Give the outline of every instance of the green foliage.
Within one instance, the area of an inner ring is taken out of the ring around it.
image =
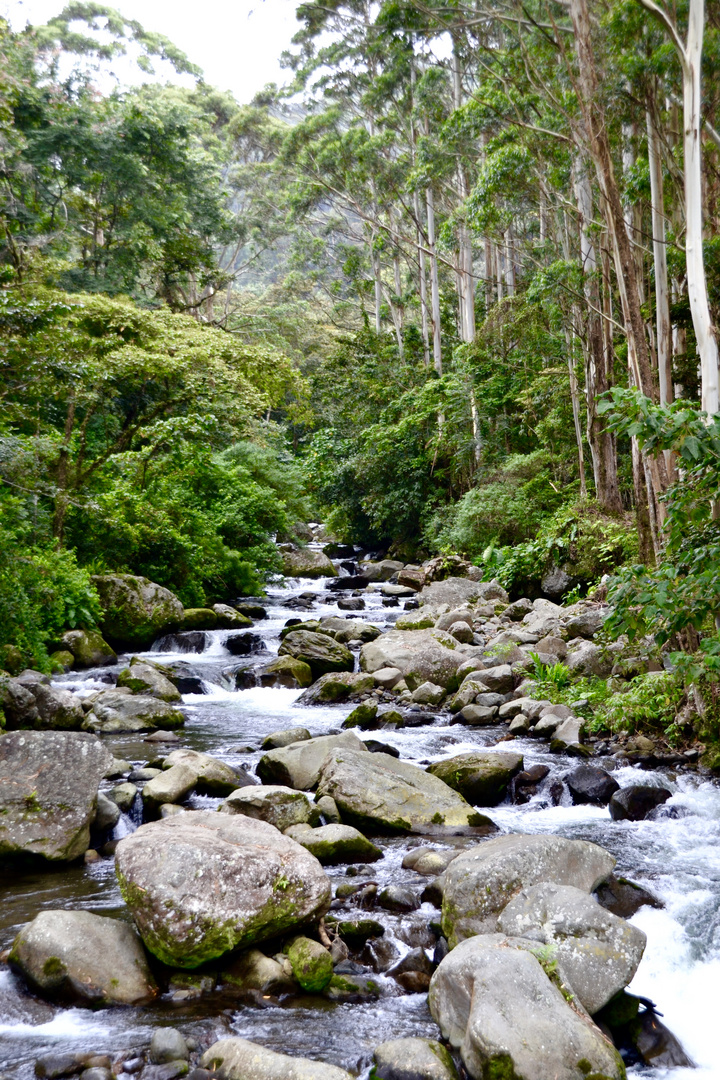
[[[538,653],[530,651],[529,654],[533,662],[533,669],[532,676],[536,683],[536,687],[542,696],[547,686],[555,693],[561,691],[571,683],[571,674],[567,667],[559,661],[551,665],[543,663]]]
[[[664,736],[672,739],[676,737],[675,718],[685,694],[682,680],[676,674],[662,671],[639,675],[631,681],[626,691],[614,694],[608,699],[601,715],[602,723],[614,731],[623,730],[631,733],[640,732]]]

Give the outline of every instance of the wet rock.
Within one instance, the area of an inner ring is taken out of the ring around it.
[[[326,554],[306,548],[300,548],[295,550],[285,551],[282,556],[283,564],[283,574],[287,577],[322,578],[337,576],[337,570]]]
[[[299,936],[292,941],[286,949],[287,955],[291,965],[294,977],[302,988],[309,992],[321,992],[329,983],[333,975],[333,962],[329,951],[318,942],[307,937]]]
[[[619,790],[619,785],[610,774],[601,768],[589,765],[581,765],[564,776],[565,780],[575,805],[591,804],[603,806],[608,804],[613,794]]]
[[[246,613],[227,604],[215,603],[212,609],[216,616],[218,629],[224,629],[247,628],[252,626],[252,618]]]
[[[372,675],[347,671],[323,675],[298,698],[297,704],[304,705],[331,703],[361,698],[374,689],[375,682]]]
[[[155,1029],[151,1039],[149,1051],[149,1061],[154,1064],[164,1064],[172,1061],[189,1059],[190,1052],[183,1036],[177,1029],[169,1027]]]
[[[105,832],[113,828],[119,820],[121,811],[115,802],[102,792],[98,792],[97,799],[97,806],[94,819],[93,818],[92,827],[101,832]]]
[[[448,1051],[439,1043],[434,1040],[412,1037],[388,1040],[379,1046],[374,1051],[375,1073],[377,1080],[458,1080],[457,1070]]]
[[[161,804],[171,804],[181,802],[195,787],[196,773],[186,765],[178,763],[148,781],[143,788],[142,797],[144,806],[151,811],[157,810]]]
[[[342,724],[343,728],[348,729],[356,727],[363,729],[370,730],[377,726],[377,718],[378,708],[377,703],[367,703],[359,704],[345,719]]]
[[[420,901],[416,892],[408,887],[390,885],[382,890],[377,897],[379,906],[386,910],[398,913],[408,913],[417,910],[420,906]]]
[[[445,871],[450,862],[459,853],[455,850],[441,851],[429,848],[421,847],[412,850],[403,858],[402,865],[404,869],[411,869],[419,874],[437,876]]]
[[[365,609],[365,601],[360,597],[342,597],[338,600],[337,605],[339,610],[352,611],[360,611]]]
[[[623,1080],[625,1071],[618,1053],[591,1022],[572,1009],[532,954],[512,947],[507,938],[495,934],[478,936],[462,942],[444,959],[433,976],[428,999],[431,1012],[451,1046],[458,1048],[470,1076],[475,1080],[491,1077],[521,1077],[525,1080],[579,1080],[591,1074],[609,1080]]]
[[[664,908],[663,902],[643,887],[622,877],[612,874],[607,880],[596,889],[594,894],[601,905],[616,916],[625,919],[630,919],[642,906],[649,906],[655,908]]]
[[[365,744],[352,732],[344,732],[337,735],[321,736],[271,751],[263,756],[257,766],[257,774],[265,784],[277,783],[303,791],[311,790],[318,782],[322,766],[329,752],[336,749],[348,749],[357,752],[365,752]]]
[[[311,669],[314,678],[333,672],[354,671],[354,658],[348,649],[325,634],[298,629],[290,632],[284,639],[279,649],[279,655],[290,655],[307,664]]]
[[[411,631],[391,630],[376,640],[363,646],[360,657],[361,670],[371,673],[388,668],[399,668],[411,691],[428,681],[446,688],[457,684],[457,669],[465,658],[457,649],[458,643],[446,632],[433,629]]]
[[[181,700],[181,695],[172,682],[167,678],[153,665],[141,662],[135,658],[129,667],[124,669],[119,673],[117,683],[118,687],[126,687],[134,694],[145,694],[166,702],[176,702]]]
[[[259,674],[258,681],[261,686],[280,686],[288,688],[305,688],[311,685],[313,678],[311,668],[307,663],[292,656],[279,656],[266,665]]]
[[[385,931],[384,926],[379,922],[373,919],[347,920],[334,921],[331,917],[326,917],[326,924],[337,931],[339,937],[353,948],[360,946],[370,939],[383,937]]]
[[[353,1080],[352,1075],[342,1069],[313,1060],[280,1054],[240,1038],[226,1038],[212,1045],[202,1057],[201,1063],[204,1067],[215,1070],[221,1080]]]
[[[292,826],[309,823],[317,817],[318,811],[304,792],[280,785],[255,785],[234,791],[219,808],[221,812],[228,814],[239,814],[270,823],[282,832]]]
[[[163,762],[163,769],[170,769],[178,765],[182,765],[193,773],[195,790],[200,794],[215,796],[227,796],[243,784],[246,773],[241,777],[227,764],[207,754],[187,749],[180,749],[171,752]]]
[[[10,955],[10,965],[23,976],[33,989],[45,996],[61,1000],[80,1000],[97,1004],[140,1004],[153,998],[157,991],[139,939],[133,928],[124,922],[80,910],[66,911],[43,911],[22,929],[15,939]]]
[[[162,652],[201,653],[208,647],[208,637],[204,631],[179,632],[160,637],[157,642],[158,649]]]
[[[498,916],[511,899],[523,889],[542,882],[570,885],[589,893],[610,875],[615,865],[614,858],[597,845],[584,841],[569,840],[558,836],[512,834],[491,839],[480,845],[467,849],[450,863],[446,871],[443,901],[442,932],[452,947],[470,935],[490,933],[496,929]]]
[[[80,857],[89,846],[91,823],[95,815],[98,786],[113,757],[95,736],[83,733],[14,731],[0,737],[0,857],[31,853],[55,861],[67,861]]]
[[[639,1064],[662,1069],[677,1067],[690,1068],[696,1067],[676,1037],[660,1020],[653,1004],[646,999],[641,999],[624,991],[619,994],[594,1017],[595,1022],[611,1032],[616,1046],[620,1049],[627,1064]]]
[[[214,611],[209,608],[185,608],[182,617],[179,628],[181,632],[199,630],[214,630],[217,626],[217,617]]]
[[[431,682],[424,682],[413,692],[412,697],[413,702],[420,704],[438,706],[445,696],[445,689]]]
[[[621,789],[613,794],[610,800],[609,807],[612,819],[618,821],[622,820],[639,821],[647,817],[650,812],[671,798],[672,792],[665,788],[646,785],[633,785]]]
[[[601,907],[592,896],[573,887],[542,883],[524,890],[509,903],[498,919],[498,930],[512,937],[520,937],[551,947],[564,981],[589,1014],[595,1013],[605,1005],[633,979],[645,949],[646,935],[640,930]]]
[[[251,945],[324,915],[331,900],[331,887],[318,861],[300,846],[269,824],[241,815],[220,814],[213,811],[189,812],[144,825],[117,845],[116,866],[121,891],[147,947],[163,962],[178,967],[193,967],[239,947]]]
[[[92,707],[95,720],[84,722],[95,731],[103,733],[112,733],[154,731],[158,729],[172,729],[183,726],[185,719],[183,713],[168,703],[149,696],[125,692],[121,689],[101,692],[94,697]]]
[[[326,824],[341,824],[341,816],[334,800],[329,796],[322,796],[316,800],[316,808],[324,819]]]
[[[234,656],[248,656],[256,652],[264,651],[266,647],[264,640],[258,635],[253,633],[244,633],[240,632],[229,635],[224,642],[225,647],[230,654]]]
[[[344,819],[359,823],[405,833],[416,826],[435,824],[461,826],[486,824],[486,819],[475,813],[464,799],[440,780],[417,767],[384,754],[372,754],[337,748],[330,752],[321,767],[318,795],[332,795]]]
[[[457,756],[437,762],[428,767],[428,771],[458,792],[470,803],[475,806],[489,807],[497,805],[504,799],[513,776],[521,770],[523,765],[523,755],[512,752],[483,752],[479,751]]]
[[[180,625],[183,614],[183,607],[179,599],[170,591],[143,577],[126,574],[95,575],[92,580],[99,594],[103,610],[103,616],[100,627],[103,635],[109,642],[130,649],[144,649],[149,647],[156,638],[168,633]]]
[[[382,753],[397,758],[401,757],[398,749],[388,744],[376,739],[368,739],[363,741],[364,743],[366,750],[372,753]]]
[[[282,748],[297,742],[306,741],[311,740],[311,734],[305,727],[295,727],[293,728],[285,729],[272,733],[265,738],[261,744],[262,750],[269,750]]]
[[[136,785],[130,782],[126,782],[116,785],[108,794],[108,798],[115,802],[116,804],[123,813],[129,813],[132,807],[138,792]]]
[[[222,972],[223,981],[229,984],[242,993],[254,991],[264,995],[278,996],[295,992],[297,985],[292,975],[276,960],[267,956],[257,949],[249,949]]]
[[[77,1059],[77,1055],[73,1053],[63,1053],[59,1052],[44,1055],[35,1061],[35,1076],[40,1080],[59,1080],[59,1078],[68,1076],[78,1073],[81,1067]]]
[[[373,862],[383,857],[383,851],[351,826],[340,824],[329,824],[318,828],[303,830],[291,830],[287,833],[316,857],[322,865],[332,865],[340,863],[364,863]]]
[[[117,659],[116,653],[97,631],[79,630],[70,630],[65,633],[60,640],[62,648],[71,652],[76,668],[87,668],[103,666],[115,663]]]

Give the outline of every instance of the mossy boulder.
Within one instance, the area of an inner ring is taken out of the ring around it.
[[[424,613],[421,611],[411,612],[399,617],[394,625],[397,630],[408,631],[420,630],[433,628],[435,625],[435,616],[433,612]]]
[[[458,650],[458,643],[450,634],[436,629],[412,630],[391,630],[374,641],[364,645],[361,651],[360,664],[362,670],[370,673],[386,668],[396,668],[401,671],[408,687],[413,690],[428,681],[449,690],[455,689],[458,683],[457,670],[466,658],[465,654]]]
[[[113,645],[131,649],[147,649],[157,637],[175,630],[180,626],[183,616],[183,606],[180,600],[170,591],[144,577],[127,574],[94,575],[92,580],[98,592],[103,610],[103,616],[100,626],[103,636]]]
[[[289,655],[310,666],[314,679],[330,672],[343,671],[353,672],[354,660],[352,653],[344,646],[325,634],[296,629],[285,637],[279,649],[279,655]]]
[[[485,752],[479,751],[448,758],[427,767],[429,772],[460,793],[474,806],[493,807],[504,800],[510,780],[523,768],[523,756],[515,752],[491,751]]]
[[[313,578],[336,577],[338,572],[329,557],[322,552],[315,551],[309,548],[300,548],[295,550],[286,551],[282,553],[283,569],[283,574],[287,577]]]
[[[225,814],[240,814],[270,823],[281,831],[297,825],[306,824],[319,818],[319,812],[310,801],[304,792],[280,785],[252,785],[234,791],[219,808]]]
[[[202,630],[213,630],[217,628],[218,619],[216,614],[212,609],[206,608],[184,608],[182,616],[179,625],[177,629],[181,631]]]
[[[173,683],[154,665],[144,663],[137,658],[133,658],[131,665],[120,672],[117,681],[118,687],[126,687],[134,694],[141,694],[150,696],[166,702],[177,702],[181,700],[181,694]]]
[[[116,852],[116,869],[122,895],[131,912],[147,948],[163,962],[173,967],[192,968],[232,951],[287,932],[325,915],[331,900],[331,885],[319,863],[308,851],[268,823],[242,815],[221,814],[214,811],[186,811],[143,826],[119,842]]]
[[[194,776],[194,788],[200,794],[215,796],[226,796],[250,780],[242,769],[239,775],[226,763],[210,755],[189,749],[178,749],[170,753],[163,761],[163,769],[170,769],[180,763],[191,770]]]
[[[359,704],[345,719],[341,726],[346,729],[357,727],[364,729],[370,729],[377,726],[377,719],[378,707],[377,703],[372,703],[368,702]]]
[[[258,676],[258,681],[261,686],[271,686],[291,688],[304,688],[310,686],[313,680],[312,670],[308,664],[301,660],[289,655],[279,656],[266,665]]]
[[[287,955],[292,967],[294,977],[303,989],[311,993],[320,992],[329,984],[333,974],[333,963],[331,953],[318,942],[307,937],[299,936],[292,941],[286,949]]]
[[[26,665],[24,656],[21,650],[12,644],[7,644],[0,647],[0,671],[5,671],[12,675],[17,675],[24,669]]]
[[[373,862],[383,857],[383,851],[374,844],[355,828],[342,824],[330,824],[316,828],[298,826],[286,831],[289,835],[314,855],[322,865],[333,865],[341,863],[364,863]]]
[[[247,629],[253,625],[252,618],[248,615],[237,610],[229,605],[225,604],[215,603],[212,609],[216,617],[218,629]]]
[[[268,752],[260,760],[257,767],[257,774],[265,784],[280,784],[302,791],[310,790],[316,786],[325,760],[329,752],[337,748],[349,749],[359,753],[367,751],[364,744],[352,731],[335,735],[321,736],[307,740],[303,740]]]
[[[51,669],[55,672],[61,672],[66,673],[72,669],[76,660],[68,650],[57,650],[50,654],[49,658]]]
[[[222,980],[241,993],[259,992],[264,995],[278,995],[292,993],[298,990],[294,979],[276,959],[267,956],[258,949],[252,948],[243,953],[222,971]]]
[[[170,703],[142,694],[125,693],[122,689],[103,691],[96,695],[92,703],[92,711],[84,723],[89,730],[104,733],[139,732],[162,730],[173,730],[183,725],[185,721],[184,715]]]
[[[60,645],[74,656],[76,668],[89,668],[108,665],[116,662],[117,658],[115,651],[111,648],[98,631],[77,629],[68,631],[61,637]]]
[[[305,705],[324,704],[341,702],[360,699],[375,688],[375,681],[372,675],[358,672],[347,671],[323,675],[298,698],[298,704]]]

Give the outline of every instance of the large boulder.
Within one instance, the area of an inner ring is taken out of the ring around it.
[[[98,666],[103,666],[115,663],[117,658],[115,651],[109,646],[98,631],[75,629],[66,632],[60,640],[61,647],[71,653],[74,659],[74,665],[78,668],[90,668]]]
[[[146,809],[152,811],[157,811],[162,805],[179,803],[193,790],[195,783],[195,772],[184,764],[179,763],[153,777],[145,784],[142,794],[143,803]]]
[[[533,953],[517,947],[502,935],[477,936],[461,943],[441,962],[431,981],[428,1005],[445,1038],[458,1050],[472,1080],[551,1080],[588,1080],[625,1080],[625,1069],[617,1051],[590,1019],[573,1010]]]
[[[672,797],[672,791],[659,786],[645,785],[630,785],[615,792],[610,799],[609,806],[611,816],[613,820],[639,821],[645,819],[652,810],[663,804]]]
[[[498,930],[512,937],[522,937],[550,947],[553,959],[561,968],[563,980],[590,1015],[596,1013],[631,982],[642,958],[646,943],[646,936],[641,930],[606,910],[588,893],[570,886],[561,886],[546,882],[525,889],[508,904],[498,919]]]
[[[103,691],[96,695],[92,702],[92,711],[85,724],[94,731],[105,733],[138,732],[151,732],[158,729],[172,730],[183,725],[185,721],[184,715],[170,704],[150,696],[128,692],[122,689]]]
[[[324,761],[330,751],[336,749],[346,749],[358,752],[367,752],[364,744],[351,730],[337,735],[321,736],[307,740],[302,740],[266,753],[260,760],[257,766],[257,773],[264,784],[278,784],[304,791],[314,788],[318,782]]]
[[[387,1041],[378,1046],[374,1053],[375,1066],[372,1075],[379,1080],[458,1080],[458,1072],[448,1051],[438,1041],[415,1037],[407,1037]]]
[[[578,639],[570,644],[565,662],[569,670],[579,675],[604,677],[610,674],[613,662],[612,658],[607,656],[599,647],[590,641]]]
[[[173,966],[192,968],[230,951],[285,932],[321,917],[330,906],[331,886],[318,861],[303,848],[271,825],[243,815],[222,814],[212,811],[189,811],[141,826],[137,831],[121,840],[116,850],[116,869],[122,893],[148,949],[162,961]]]
[[[24,684],[33,696],[39,717],[33,724],[34,728],[74,731],[81,730],[85,719],[85,715],[81,702],[76,695],[59,687],[51,685],[44,679],[38,679],[32,682],[28,681]]]
[[[522,889],[541,882],[570,885],[590,893],[611,874],[616,860],[600,847],[587,841],[569,840],[559,836],[512,834],[495,838],[465,851],[450,863],[446,872],[442,912],[442,932],[452,947],[467,937],[495,932],[499,913]]]
[[[342,863],[364,863],[373,862],[383,857],[383,851],[350,825],[336,823],[314,828],[304,825],[288,829],[288,834],[309,851],[324,865],[332,865]]]
[[[290,632],[285,638],[279,648],[279,655],[289,655],[309,666],[315,679],[330,672],[343,671],[353,672],[354,659],[352,654],[346,647],[325,634],[302,630]]]
[[[441,581],[434,581],[422,588],[417,597],[420,605],[437,608],[444,604],[450,609],[462,608],[479,601],[499,601],[505,604],[509,602],[508,593],[496,582],[480,582],[462,577],[449,577]]]
[[[300,695],[296,703],[300,705],[310,705],[332,703],[356,699],[364,696],[374,689],[375,683],[374,676],[363,672],[333,672],[322,676]]]
[[[97,1005],[137,1005],[152,999],[158,992],[135,928],[118,919],[103,917],[84,910],[49,910],[42,912],[22,928],[13,943],[9,959],[10,965],[23,976],[32,988],[45,996],[62,1000],[78,999]]]
[[[17,731],[0,736],[0,856],[27,854],[39,855],[50,860],[68,861],[79,857],[89,846],[91,823],[95,815],[98,785],[111,766],[112,755],[95,736],[86,733]]]
[[[255,785],[235,790],[219,809],[226,814],[240,814],[267,822],[283,831],[294,825],[306,824],[318,816],[318,812],[313,806],[304,792],[280,785]]]
[[[452,690],[457,684],[457,670],[466,657],[457,649],[458,643],[451,635],[436,629],[405,631],[391,630],[374,641],[364,645],[361,651],[360,664],[362,670],[370,673],[387,668],[398,668],[402,673],[409,687],[412,691],[427,681]]]
[[[200,794],[215,796],[225,796],[236,790],[243,782],[229,765],[210,755],[188,749],[173,750],[164,760],[163,769],[170,769],[180,763],[192,771],[194,778],[194,788]]]
[[[322,552],[315,551],[308,548],[302,548],[283,552],[282,558],[283,564],[283,574],[287,577],[298,577],[313,578],[336,577],[338,572],[329,557]]]
[[[205,1069],[213,1070],[221,1080],[353,1080],[351,1074],[337,1067],[306,1058],[292,1057],[277,1053],[241,1038],[234,1037],[220,1040],[211,1046],[202,1057],[201,1064]]]
[[[148,695],[166,702],[177,702],[181,700],[181,695],[176,687],[155,665],[139,661],[135,658],[129,667],[122,670],[118,676],[117,685],[128,689],[134,694]]]
[[[470,803],[475,806],[492,807],[504,800],[511,778],[523,768],[523,755],[510,751],[477,751],[442,760],[429,766],[428,771],[458,792]]]
[[[312,672],[310,666],[304,662],[292,656],[285,655],[277,657],[267,664],[258,675],[258,681],[260,686],[268,686],[292,688],[306,688],[312,683]]]
[[[127,574],[94,575],[92,580],[98,592],[103,610],[101,630],[110,643],[129,649],[146,649],[158,637],[180,626],[183,616],[183,604],[173,593],[144,577]]]
[[[358,753],[352,750],[335,749],[328,756],[322,768],[318,790],[318,796],[330,795],[335,801],[344,818],[366,826],[406,833],[416,827],[433,825],[464,826],[488,824],[486,819],[477,814],[465,800],[440,780],[416,766],[382,753]]]
[[[607,805],[613,794],[619,790],[620,786],[609,773],[599,767],[586,764],[577,767],[564,777],[574,804],[578,805],[591,804],[602,806]]]
[[[329,616],[320,620],[320,632],[329,633],[338,641],[342,643],[347,643],[351,641],[360,641],[364,643],[374,640],[381,635],[382,631],[378,626],[366,622],[360,619],[346,619],[335,616]]]

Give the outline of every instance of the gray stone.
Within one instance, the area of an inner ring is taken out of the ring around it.
[[[458,641],[467,644],[472,643],[474,638],[474,630],[464,621],[460,620],[453,623],[448,629],[448,633]]]
[[[173,729],[184,725],[184,715],[170,704],[149,696],[125,692],[121,689],[99,692],[92,701],[92,708],[96,721],[85,720],[86,725],[90,724],[93,730],[104,733],[138,732]]]
[[[338,572],[329,557],[322,552],[315,551],[308,548],[299,548],[299,549],[283,552],[282,558],[283,562],[283,574],[287,577],[313,578],[336,577]]]
[[[498,930],[512,937],[521,937],[549,947],[561,970],[563,979],[589,1014],[596,1013],[632,981],[642,958],[646,943],[646,936],[641,930],[606,910],[591,896],[579,889],[543,882],[524,890],[509,903],[498,919]]]
[[[14,731],[0,737],[0,856],[34,854],[53,860],[69,861],[82,855],[89,845],[91,823],[95,815],[98,785],[111,763],[113,757],[95,736],[83,733]]]
[[[104,637],[112,644],[117,644],[130,649],[146,649],[158,637],[173,630],[181,624],[183,615],[183,605],[172,592],[142,577],[127,574],[96,575],[91,579],[98,591],[103,609],[101,628]]]
[[[523,713],[518,713],[510,723],[508,729],[508,733],[514,736],[520,736],[528,733],[530,729],[530,722],[528,717]]]
[[[311,669],[314,678],[333,672],[352,672],[354,668],[354,659],[352,653],[344,646],[326,634],[302,630],[292,630],[283,640],[279,649],[279,655],[290,655],[308,665]]]
[[[122,812],[127,813],[130,811],[137,795],[138,790],[135,784],[130,782],[126,782],[116,785],[108,794],[108,798],[115,802]]]
[[[438,706],[445,696],[445,688],[428,681],[421,684],[412,694],[412,701],[418,704],[424,704]]]
[[[565,623],[565,628],[569,638],[580,637],[590,639],[601,629],[608,614],[608,607],[589,606],[583,608],[575,609],[575,613]]]
[[[175,764],[170,768],[151,779],[145,785],[142,792],[143,803],[150,809],[157,809],[161,804],[181,802],[195,787],[196,773],[185,764]]]
[[[504,800],[511,778],[523,768],[523,755],[515,752],[489,751],[477,751],[444,759],[429,766],[428,771],[458,792],[470,803],[475,806],[490,807],[496,805]]]
[[[342,824],[331,824],[316,828],[300,828],[286,830],[288,834],[315,856],[322,865],[332,865],[340,863],[364,863],[373,862],[383,857],[383,851],[353,827]]]
[[[387,668],[398,668],[411,691],[428,681],[446,688],[457,684],[457,669],[465,658],[458,650],[458,642],[446,632],[432,629],[409,631],[391,630],[374,641],[364,645],[361,651],[360,664],[362,670],[370,673]]]
[[[514,682],[511,668],[509,664],[503,664],[490,668],[486,668],[482,673],[481,680],[485,687],[491,692],[501,694],[505,694],[512,691]]]
[[[606,676],[610,673],[613,662],[611,658],[604,657],[599,647],[589,641],[576,641],[569,646],[566,663],[569,670],[578,674],[589,676]]]
[[[576,717],[571,717],[564,720],[555,730],[553,737],[553,750],[560,749],[555,744],[560,744],[565,748],[576,745],[582,742],[584,731],[584,721]]]
[[[267,956],[257,949],[250,949],[222,971],[222,979],[243,993],[255,991],[265,995],[278,995],[292,993],[297,990],[297,985],[291,973],[275,959]]]
[[[371,827],[376,826],[404,833],[417,826],[436,824],[459,826],[487,824],[487,819],[476,813],[464,799],[440,780],[417,767],[384,754],[358,753],[352,750],[334,749],[328,755],[322,767],[318,795],[332,795],[344,819]]]
[[[124,922],[82,910],[58,911],[43,911],[22,929],[13,942],[9,960],[11,966],[23,976],[33,988],[45,996],[62,999],[70,998],[106,1005],[114,1004],[135,1005],[151,1000],[157,992],[140,940],[132,927]]]
[[[242,781],[231,767],[222,761],[207,754],[188,749],[180,749],[171,752],[163,761],[163,769],[170,769],[178,765],[182,765],[191,771],[194,777],[194,788],[200,794],[205,794],[213,796],[226,796],[236,790]]]
[[[181,695],[173,683],[160,671],[152,664],[140,662],[135,659],[128,668],[123,669],[118,675],[117,686],[129,688],[133,694],[144,694],[166,702],[176,702],[181,700]]]
[[[451,609],[460,608],[478,601],[498,600],[507,605],[509,599],[504,589],[496,582],[476,582],[468,578],[449,577],[442,581],[435,581],[423,587],[418,594],[418,599],[421,605],[437,607],[441,605],[448,605]]]
[[[77,731],[81,729],[85,720],[85,714],[80,700],[75,694],[55,686],[48,685],[43,681],[39,680],[25,685],[33,696],[38,715],[38,719],[33,723],[32,727],[47,729]]]
[[[310,732],[304,727],[295,727],[293,728],[285,729],[272,733],[265,738],[261,745],[263,750],[269,750],[283,748],[293,743],[310,740],[311,736]]]
[[[373,677],[375,682],[381,689],[390,690],[403,678],[402,672],[399,668],[393,667],[383,668],[373,672]]]
[[[74,659],[75,666],[79,668],[89,668],[116,663],[117,657],[114,651],[97,631],[76,629],[67,631],[60,640],[62,647],[70,652]]]
[[[152,1035],[149,1052],[149,1059],[154,1064],[164,1064],[170,1062],[189,1058],[190,1052],[184,1037],[177,1029],[170,1027],[163,1027],[155,1030]]]
[[[471,630],[473,627],[473,612],[468,608],[458,608],[441,615],[435,620],[435,625],[438,629],[450,631],[453,625],[458,622],[464,622]]]
[[[378,1046],[374,1053],[374,1073],[378,1080],[458,1080],[457,1070],[448,1051],[438,1041],[414,1037],[406,1037],[387,1041]]]
[[[268,823],[283,831],[294,825],[309,823],[317,817],[318,811],[304,792],[280,785],[256,785],[235,790],[218,809],[227,814],[242,814]]]
[[[341,816],[336,803],[332,797],[326,795],[316,799],[316,807],[324,819],[327,824],[341,824]]]
[[[514,896],[523,889],[544,881],[573,886],[589,893],[611,874],[616,859],[597,845],[584,841],[569,840],[559,836],[513,834],[494,838],[465,851],[447,867],[442,922],[443,934],[452,947],[468,936],[495,932],[499,914]]]
[[[363,561],[360,565],[361,574],[370,582],[385,582],[403,569],[404,564],[396,560],[383,560],[378,562],[368,561]]]
[[[353,1080],[351,1074],[339,1068],[313,1060],[280,1054],[240,1038],[226,1038],[212,1045],[201,1058],[201,1065],[214,1070],[221,1080]]]
[[[360,699],[374,689],[375,683],[372,675],[361,672],[346,671],[344,672],[332,672],[322,676],[302,693],[297,700],[297,705],[311,705]]]
[[[106,831],[113,828],[119,820],[121,811],[115,802],[102,792],[98,792],[96,813],[92,823],[94,828],[100,831]]]
[[[486,1080],[491,1077],[530,1080],[582,1080],[589,1075],[608,1080],[624,1080],[625,1069],[617,1051],[592,1022],[571,1008],[556,985],[549,979],[537,958],[527,951],[515,948],[502,935],[484,935],[462,942],[440,964],[432,979],[428,999],[431,1012],[451,1046],[458,1048],[470,1076],[475,1080]]]
[[[457,692],[449,703],[449,710],[454,713],[461,710],[474,702],[479,694],[488,693],[488,687],[482,680],[482,673],[472,672],[470,676],[465,679]],[[498,700],[487,701],[485,705],[492,706],[497,705],[503,701],[502,695],[497,695]]]
[[[211,607],[217,618],[216,625],[218,629],[233,629],[248,628],[252,626],[252,619],[231,606],[226,604],[216,603]]]
[[[285,655],[277,657],[267,664],[258,675],[259,685],[292,688],[304,688],[310,686],[313,680],[312,671],[309,665],[294,657]]]
[[[459,716],[463,722],[472,726],[481,726],[493,723],[498,717],[498,709],[495,707],[490,707],[479,705],[467,705],[460,711]]]
[[[318,861],[299,845],[267,823],[241,815],[220,814],[213,811],[191,811],[141,826],[137,831],[121,840],[116,850],[116,867],[121,891],[148,949],[166,964],[189,969],[232,950],[255,943],[321,917],[327,911],[331,897],[330,884]]]
[[[367,623],[361,619],[348,619],[335,616],[321,618],[320,623],[321,632],[328,632],[340,643],[356,642],[360,641],[364,643],[374,640],[381,635],[382,631],[378,626]]]
[[[263,756],[257,766],[257,772],[264,784],[281,784],[304,791],[314,788],[318,782],[322,765],[329,752],[337,748],[348,749],[358,752],[366,751],[364,744],[353,732],[347,731],[337,735],[321,736],[271,751]]]

